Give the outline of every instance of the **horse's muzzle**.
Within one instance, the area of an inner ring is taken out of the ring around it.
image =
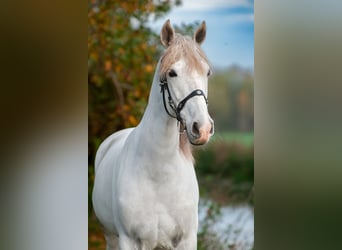
[[[190,143],[194,145],[202,145],[208,142],[210,138],[214,133],[214,123],[210,118],[209,122],[201,126],[200,125],[198,122],[193,122],[190,133],[189,138]]]

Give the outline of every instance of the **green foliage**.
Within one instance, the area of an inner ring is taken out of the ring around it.
[[[231,143],[223,140],[219,141],[214,141],[209,144],[204,150],[198,150],[195,152],[196,160],[196,170],[198,174],[202,176],[209,175],[213,175],[218,176],[222,178],[232,178],[236,183],[240,183],[246,181],[253,182],[254,176],[254,154],[253,145],[247,146],[247,147],[240,143],[236,142]]]
[[[199,181],[200,193],[201,197],[206,197],[217,201],[222,204],[229,202],[248,202],[253,205],[253,201],[254,165],[253,134],[249,133],[224,133],[222,136],[218,135],[219,138],[213,138],[208,145],[200,149],[196,149],[194,153],[196,161],[195,165],[197,176]]]
[[[218,132],[217,134],[216,132],[211,140],[212,143],[217,142],[224,141],[228,143],[232,144],[236,143],[242,145],[240,146],[248,147],[253,146],[254,142],[254,133],[252,132],[221,132],[223,133]]]
[[[209,111],[215,122],[215,126],[218,131],[224,131],[231,130],[247,132],[245,131],[253,131],[254,125],[254,94],[253,73],[249,71],[236,66],[233,66],[227,69],[216,70],[213,75],[209,79]]]

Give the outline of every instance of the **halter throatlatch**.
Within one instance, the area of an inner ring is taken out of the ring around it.
[[[167,114],[171,117],[177,119],[183,129],[182,133],[186,128],[185,123],[184,125],[183,120],[180,115],[181,110],[183,109],[187,101],[193,97],[198,96],[203,96],[205,100],[206,104],[208,104],[207,98],[206,97],[203,91],[199,89],[197,89],[193,91],[176,105],[172,98],[168,85],[167,79],[166,78],[162,78],[160,79],[161,85],[160,83],[164,108]],[[170,108],[174,111],[175,115],[171,114],[168,109],[166,105],[165,94],[165,90],[167,91],[168,97],[168,103]]]

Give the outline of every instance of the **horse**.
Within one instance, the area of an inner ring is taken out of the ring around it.
[[[193,250],[197,248],[198,214],[199,190],[194,167],[194,160],[192,154],[192,145],[204,145],[214,133],[214,123],[208,112],[207,104],[208,84],[208,78],[211,73],[210,65],[206,56],[200,46],[206,38],[206,25],[204,20],[192,37],[182,35],[175,32],[168,19],[163,25],[160,35],[161,42],[165,49],[157,65],[146,109],[140,122],[135,128],[128,128],[115,133],[106,138],[97,151],[95,159],[95,179],[92,198],[95,213],[104,230],[106,242],[106,249],[134,250],[162,249]]]

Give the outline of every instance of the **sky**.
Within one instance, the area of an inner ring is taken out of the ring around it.
[[[207,34],[206,39],[202,46],[209,60],[214,67],[225,68],[235,64],[245,68],[254,70],[254,0],[183,0],[181,6],[175,7],[163,18],[153,22],[149,25],[158,33],[166,20],[170,18],[171,24],[179,25],[182,23],[190,24],[197,20],[200,24],[205,19],[207,27]]]

